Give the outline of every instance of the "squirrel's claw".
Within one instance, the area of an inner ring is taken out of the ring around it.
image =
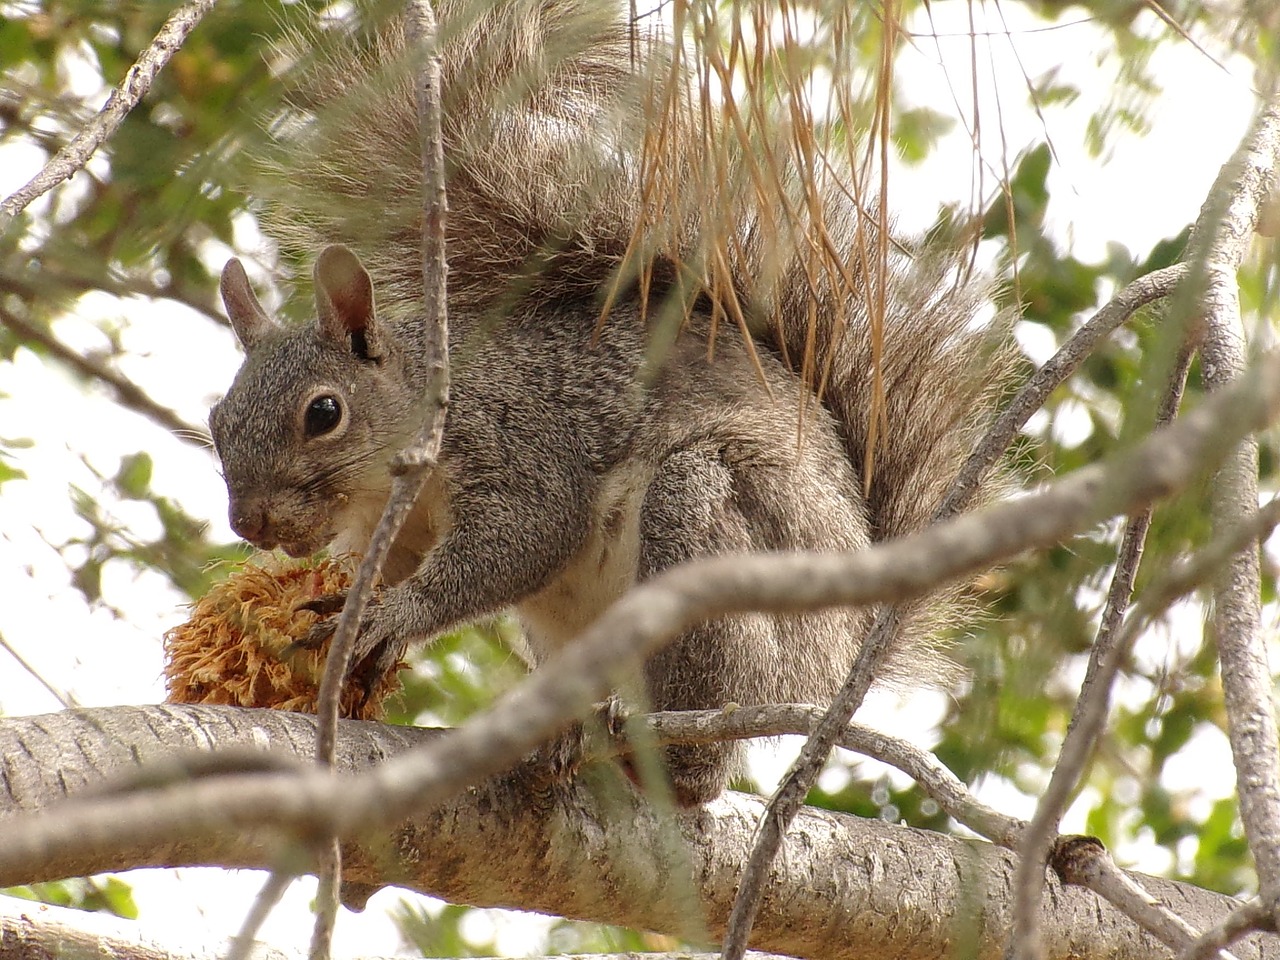
[[[530,758],[531,764],[544,766],[552,780],[565,781],[573,778],[582,765],[591,758],[614,753],[625,756],[627,752],[625,732],[629,711],[617,695],[611,695],[608,699],[595,705],[589,718],[585,721],[576,722],[551,741],[539,748]],[[589,728],[598,726],[608,744],[601,743],[598,736],[593,736]]]
[[[386,676],[394,673],[401,664],[407,645],[403,642],[396,640],[389,640],[378,643],[361,656],[359,651],[365,647],[365,638],[362,636],[358,646],[353,668],[351,672],[352,680],[360,685],[364,701],[368,701],[372,696],[374,690]]]
[[[345,590],[332,593],[325,594],[308,601],[298,603],[293,608],[295,612],[303,610],[313,612],[323,617],[338,613],[344,606],[348,595]]]
[[[631,713],[621,699],[615,694],[611,694],[604,702],[595,704],[594,710],[606,733],[615,745],[625,743],[626,737],[625,728]]]
[[[339,591],[334,593],[325,594],[310,600],[298,603],[293,608],[294,612],[305,611],[313,612],[322,618],[312,626],[306,635],[290,644],[284,652],[289,654],[304,650],[316,650],[331,640],[336,630],[338,615],[344,606],[347,598],[347,591]]]
[[[286,649],[286,653],[302,650],[317,650],[332,640],[336,631],[338,616],[331,616],[313,624],[306,635],[290,644]]]
[[[366,696],[385,673],[392,671],[403,655],[405,644],[396,640],[380,622],[381,604],[375,599],[370,601],[362,616],[356,641],[352,650],[350,676],[354,677],[365,687]],[[305,635],[285,648],[285,654],[321,648],[333,640],[347,596],[345,591],[322,596],[296,605],[294,609],[315,612],[324,618],[313,624]]]
[[[396,640],[378,626],[379,603],[375,600],[370,602],[363,615],[351,656],[348,678],[362,688],[363,700],[367,701],[383,676],[395,670],[404,653],[405,644]],[[324,618],[314,623],[306,634],[285,648],[286,655],[303,650],[315,650],[331,643],[336,633],[346,593],[326,595],[297,605],[294,610],[308,610],[321,614]]]

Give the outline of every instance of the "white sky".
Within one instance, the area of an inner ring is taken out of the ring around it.
[[[47,680],[85,705],[157,702],[162,698],[160,634],[184,618],[183,601],[160,577],[108,565],[103,591],[122,616],[87,606],[68,582],[65,559],[52,547],[83,531],[66,503],[69,484],[96,495],[101,487],[86,464],[105,475],[115,474],[121,456],[146,447],[155,460],[154,487],[212,524],[215,538],[233,539],[225,520],[225,494],[211,456],[179,442],[110,402],[101,390],[84,391],[57,367],[21,350],[0,381],[0,438],[38,437],[35,448],[19,451],[16,464],[29,478],[4,484],[0,501],[0,583],[8,585],[0,609],[0,635]],[[1220,166],[1240,139],[1253,105],[1247,64],[1233,63],[1228,74],[1185,43],[1163,45],[1150,68],[1167,90],[1149,114],[1154,130],[1146,137],[1119,136],[1101,162],[1082,154],[1084,124],[1107,98],[1115,66],[1098,66],[1099,52],[1109,47],[1105,33],[1085,24],[1049,31],[1015,5],[1002,6],[1015,32],[1017,53],[1033,77],[1060,63],[1061,78],[1087,91],[1074,106],[1048,108],[1045,119],[1062,163],[1052,169],[1049,229],[1076,257],[1099,260],[1113,241],[1142,253],[1192,220]],[[122,368],[158,400],[198,424],[239,363],[230,335],[182,308],[92,296],[54,327],[56,336],[84,353],[105,347],[100,319],[128,316],[123,342],[136,353]],[[210,871],[186,871],[187,880],[177,888],[167,870],[129,874],[148,925],[172,929],[175,939],[223,936],[243,915],[256,887]],[[912,99],[945,113],[954,113],[953,90],[968,109],[969,85],[967,4],[936,4],[934,24],[947,39],[921,39],[896,67]],[[959,128],[923,167],[894,170],[888,204],[907,228],[928,226],[941,200],[967,199],[974,160],[970,142]],[[1001,146],[993,89],[1000,92],[1004,132],[1011,151],[1044,138],[1042,121],[1025,106],[1025,83],[1007,40],[994,37],[988,49],[981,43],[983,149],[998,169]],[[58,710],[59,702],[0,649],[0,710],[11,715]],[[344,915],[339,925],[340,950],[390,953],[397,939],[375,905],[362,919]],[[278,910],[266,930],[275,945],[304,950],[308,888],[297,884],[287,909]],[[1205,743],[1192,769],[1169,771],[1189,784],[1219,783],[1230,793],[1230,759],[1224,743]],[[7,153],[0,167],[0,195],[7,194],[34,173],[38,156],[21,151]],[[1013,814],[1025,814],[1030,799],[1007,784],[989,784],[984,798]],[[938,704],[925,696],[894,718],[898,730],[907,714],[924,743]],[[157,522],[147,507],[120,503],[114,509],[123,526],[145,535]],[[517,955],[532,946],[529,925],[503,920],[502,948]],[[1169,853],[1150,846],[1127,851],[1132,861],[1151,870],[1168,866]],[[1023,345],[1039,359],[1051,346],[1034,329],[1024,331]]]

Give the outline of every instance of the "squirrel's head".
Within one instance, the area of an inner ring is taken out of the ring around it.
[[[347,531],[350,515],[368,513],[369,500],[385,499],[389,486],[388,462],[403,440],[414,391],[406,381],[403,353],[391,332],[376,316],[372,281],[357,257],[345,247],[331,245],[322,252],[315,266],[316,319],[302,327],[286,327],[269,318],[259,302],[238,259],[227,262],[219,286],[233,328],[247,356],[225,397],[210,412],[210,428],[228,488],[230,525],[237,534],[264,550],[279,546],[294,557],[309,555]]]

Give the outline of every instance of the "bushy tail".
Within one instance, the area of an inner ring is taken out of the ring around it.
[[[636,221],[638,197],[634,164],[644,130],[631,32],[610,4],[589,0],[437,0],[442,62],[443,134],[449,204],[448,245],[450,304],[462,309],[491,306],[517,287],[521,295],[591,294],[623,259]],[[290,95],[284,115],[275,119],[254,192],[264,203],[264,227],[287,255],[307,264],[324,243],[343,242],[355,248],[369,269],[384,309],[410,309],[420,301],[421,160],[415,95],[416,69],[398,18],[342,31],[296,32],[276,52],[289,66]]]
[[[970,277],[962,256],[951,250],[909,250],[896,243],[883,259],[875,253],[876,230],[853,205],[836,201],[824,206],[824,232],[847,253],[839,282],[805,268],[798,253],[777,285],[769,316],[771,338],[805,374],[842,427],[849,458],[864,480],[874,540],[889,540],[920,530],[930,522],[956,474],[989,423],[999,395],[1008,385],[1017,361],[1006,317],[994,314],[989,279]],[[974,497],[976,506],[1003,492],[1003,475],[999,471]]]
[[[920,531],[931,523],[959,470],[985,432],[1018,364],[1007,316],[994,312],[990,280],[971,277],[962,252],[951,249],[913,249],[895,241],[880,249],[875,211],[866,212],[838,187],[824,191],[818,233],[826,239],[828,256],[818,257],[798,246],[778,260],[776,240],[756,236],[762,229],[749,211],[741,269],[767,275],[759,266],[772,258],[774,275],[766,290],[756,283],[757,299],[765,301],[768,340],[806,377],[841,428],[848,456],[863,480],[873,541],[887,541]],[[963,583],[937,589],[930,597],[898,606],[899,638],[882,678],[913,685],[951,673],[947,658],[931,656],[946,629],[970,618],[975,603]],[[1008,493],[1011,475],[1001,463],[979,485],[968,506],[980,506]]]

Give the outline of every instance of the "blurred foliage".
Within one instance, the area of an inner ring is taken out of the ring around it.
[[[388,722],[454,726],[493,701],[496,693],[511,686],[527,673],[526,658],[518,627],[508,620],[492,623],[462,628],[433,645],[429,655],[416,659],[411,670],[403,672],[404,687],[401,696],[389,701]]]
[[[138,919],[138,913],[129,884],[113,875],[90,878],[79,878],[0,889],[0,894],[89,911],[110,913],[125,919]]]
[[[243,559],[247,549],[241,544],[211,544],[205,534],[206,523],[187,514],[173,499],[156,493],[151,487],[152,457],[143,451],[122,456],[118,472],[112,477],[97,475],[102,487],[91,492],[72,485],[69,493],[75,514],[88,525],[88,535],[70,537],[52,546],[61,552],[81,558],[73,563],[75,584],[89,603],[109,603],[100,590],[102,568],[109,563],[121,561],[138,570],[155,570],[168,578],[175,588],[193,599],[201,596],[220,573],[216,565],[221,561]],[[120,523],[103,504],[108,498],[120,502],[135,501],[149,506],[159,522],[159,534],[149,540],[136,535],[137,525]]]
[[[220,3],[173,58],[143,103],[82,173],[24,214],[0,236],[0,383],[19,346],[35,352],[60,374],[92,380],[20,326],[44,331],[90,292],[173,302],[219,324],[215,271],[253,226],[254,202],[241,191],[244,157],[282,93],[263,55],[286,23],[331,9],[327,0]],[[1113,525],[991,573],[979,585],[992,614],[956,646],[971,678],[953,693],[938,733],[937,756],[969,784],[1003,783],[1032,798],[1043,788],[1065,731],[1113,561],[1119,526]],[[1117,851],[1137,840],[1170,850],[1171,876],[1225,892],[1242,892],[1253,882],[1233,800],[1213,800],[1164,786],[1162,775],[1196,743],[1225,729],[1212,644],[1168,644],[1159,656],[1135,656],[1086,787],[1088,829]],[[172,3],[52,0],[0,3],[0,146],[50,154],[78,130],[155,34]],[[1138,256],[1116,244],[1101,263],[1084,262],[1064,251],[1045,229],[1053,151],[1042,143],[1009,157],[1009,181],[977,211],[942,209],[934,232],[940,240],[979,237],[1007,276],[1007,297],[1021,305],[1022,323],[1060,344],[1115,290],[1149,270],[1175,262],[1186,243],[1185,232]],[[1213,58],[1242,53],[1260,69],[1277,61],[1280,7],[1269,0],[1090,0],[1021,0],[1050,26],[1090,19],[1114,41],[1098,63],[1116,71],[1110,98],[1084,131],[1089,151],[1105,155],[1120,131],[1144,132],[1151,104],[1162,90],[1151,59],[1161,45],[1193,41]],[[207,587],[212,561],[239,554],[241,547],[210,542],[202,522],[153,485],[150,453],[121,448],[116,468],[94,470],[96,488],[71,488],[66,509],[88,529],[51,545],[66,557],[70,579],[89,601],[105,604],[101,573],[109,564],[158,571],[181,593],[195,598]],[[1161,310],[1149,310],[1094,353],[1029,426],[1016,455],[1030,482],[1091,464],[1147,431],[1172,341]],[[510,623],[464,629],[420,655],[392,712],[397,722],[456,723],[487,703],[525,670]],[[815,791],[812,802],[869,816],[946,830],[947,820],[919,790],[854,765],[843,787]],[[1210,534],[1201,490],[1158,508],[1138,586]],[[406,905],[400,917],[407,937],[427,954],[473,956],[492,951],[492,937],[467,925],[468,908],[449,906],[430,914]],[[891,88],[893,148],[909,163],[923,160],[956,121],[945,112],[911,103]],[[856,13],[861,29],[842,51],[869,80],[854,93],[853,117],[871,118],[882,29],[879,5],[865,4]],[[9,892],[132,916],[126,885],[109,879],[48,884]],[[561,921],[551,927],[549,948],[576,952],[655,949],[655,937]],[[1260,256],[1240,273],[1243,302],[1251,316],[1275,315],[1277,263]],[[1075,102],[1083,93],[1051,67],[1028,65],[1027,90],[1040,109]],[[24,449],[58,440],[0,438],[0,485],[22,482]],[[155,513],[160,533],[145,539],[116,518],[113,503],[145,504]],[[836,57],[819,33],[791,65],[822,75]],[[909,0],[900,11],[917,32],[898,43],[922,43],[932,9],[921,0]],[[1261,464],[1269,487],[1280,457],[1274,433],[1264,438]],[[97,361],[112,369],[126,355],[118,337],[107,336],[110,347]],[[1202,390],[1193,367],[1186,402],[1194,405]],[[1275,600],[1275,569],[1266,569],[1265,597]],[[832,136],[860,138],[862,132],[834,128]]]
[[[0,437],[0,485],[7,481],[12,480],[24,479],[26,474],[12,463],[17,457],[13,451],[30,447],[33,442],[29,439],[15,439]]]

